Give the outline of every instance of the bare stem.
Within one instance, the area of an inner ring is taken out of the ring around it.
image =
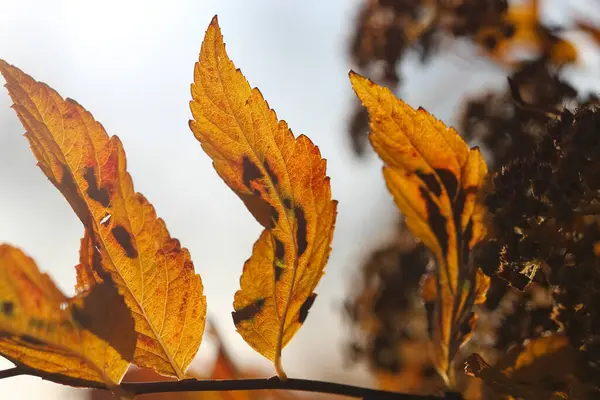
[[[458,400],[463,398],[460,394],[452,392],[445,393],[438,396],[409,394],[393,392],[331,382],[289,378],[284,381],[275,376],[270,378],[254,379],[214,380],[204,380],[188,379],[177,381],[145,382],[123,382],[118,387],[130,395],[136,395],[158,393],[222,391],[281,390],[287,390],[342,395],[361,399],[396,400]],[[72,378],[57,374],[50,374],[20,366],[0,372],[0,379],[25,374],[62,384],[79,387],[86,387],[104,390],[111,390],[101,383]]]
[[[18,367],[14,367],[9,369],[4,370],[0,370],[0,379],[1,379],[22,375],[27,373],[22,369]]]

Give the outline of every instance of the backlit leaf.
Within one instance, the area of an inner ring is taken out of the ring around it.
[[[204,328],[206,306],[201,279],[195,272],[188,250],[181,247],[179,241],[170,237],[164,222],[157,217],[153,207],[144,196],[134,191],[132,180],[126,169],[126,158],[121,142],[116,136],[109,137],[103,127],[81,106],[73,100],[62,98],[57,92],[1,60],[0,69],[14,103],[14,108],[27,132],[26,136],[40,167],[49,179],[63,194],[85,226],[90,237],[84,238],[87,257],[97,257],[91,268],[79,267],[78,290],[89,288],[95,279],[110,280],[115,284],[133,315],[138,336],[134,362],[139,366],[153,368],[159,373],[181,378],[198,349]],[[99,250],[98,254],[90,254],[94,246]]]
[[[373,146],[385,164],[383,171],[387,185],[404,216],[409,229],[425,243],[434,254],[437,262],[435,273],[426,280],[423,294],[429,319],[433,359],[438,372],[447,380],[452,360],[461,345],[470,337],[476,317],[471,310],[474,303],[483,301],[490,280],[469,260],[470,250],[485,234],[482,218],[483,211],[476,201],[477,193],[487,172],[487,167],[478,149],[470,149],[453,128],[449,128],[422,108],[415,110],[394,96],[390,91],[351,71],[350,77],[354,90],[369,112],[371,130],[370,139]]]
[[[0,245],[0,353],[18,365],[23,365],[46,373],[59,374],[75,378],[106,383],[110,386],[120,382],[133,356],[136,340],[133,328],[133,320],[121,297],[114,288],[105,284],[98,284],[88,293],[72,298],[66,298],[46,274],[41,274],[33,260],[17,249],[8,245]]]
[[[275,112],[271,110],[258,89],[252,89],[242,74],[227,56],[216,16],[208,28],[195,69],[190,106],[194,120],[190,121],[190,126],[205,152],[212,158],[215,169],[228,186],[239,196],[256,219],[265,229],[254,246],[251,258],[246,262],[241,279],[241,289],[235,294],[233,317],[237,330],[254,349],[274,362],[279,375],[284,376],[280,361],[281,351],[303,323],[316,296],[314,290],[322,274],[329,255],[336,214],[336,201],[332,201],[329,179],[326,175],[326,161],[322,159],[318,149],[304,134],[295,138],[285,122],[278,120]]]

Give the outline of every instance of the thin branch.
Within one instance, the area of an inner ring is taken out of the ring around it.
[[[18,367],[14,367],[9,369],[4,370],[0,370],[0,379],[1,379],[22,375],[27,373],[20,368]]]
[[[264,379],[209,380],[202,380],[190,379],[179,381],[136,383],[124,383],[120,386],[127,392],[137,394],[144,394],[166,392],[207,391],[269,390],[278,389],[343,395],[357,398],[389,400],[427,400],[456,399],[456,393],[450,393],[444,397],[434,396],[425,396],[392,392],[330,382],[289,378],[283,381],[276,377]]]
[[[288,390],[341,395],[368,400],[454,400],[463,399],[459,393],[449,392],[439,396],[399,393],[331,382],[290,378],[284,381],[275,376],[270,378],[256,379],[208,380],[187,379],[178,381],[142,382],[124,382],[119,385],[120,389],[129,394],[136,395],[159,393],[221,391],[279,390]],[[85,387],[103,390],[110,390],[107,386],[101,383],[68,377],[60,374],[50,374],[20,366],[0,372],[0,378],[26,374],[61,384],[78,387]]]

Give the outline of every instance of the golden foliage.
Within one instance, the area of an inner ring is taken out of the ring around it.
[[[104,284],[96,285],[89,293],[72,298],[65,297],[46,274],[40,272],[32,259],[18,249],[8,245],[0,245],[0,333],[0,353],[15,363],[49,373],[60,374],[75,378],[106,383],[111,386],[120,382],[132,358],[135,347],[135,336],[133,332],[133,320],[121,297],[114,288]]]
[[[318,148],[304,134],[295,138],[285,122],[279,121],[257,88],[252,89],[245,78],[228,57],[216,17],[207,30],[195,69],[190,106],[193,116],[190,126],[205,152],[211,157],[217,173],[242,200],[256,219],[265,229],[254,246],[252,256],[245,264],[240,283],[241,289],[235,294],[233,318],[238,332],[257,351],[274,362],[279,375],[285,377],[281,366],[281,351],[301,326],[316,296],[314,290],[321,277],[329,255],[336,214],[336,201],[332,201],[329,178],[326,174],[326,161],[322,159]]]
[[[36,81],[15,67],[0,60],[0,71],[7,82],[6,86],[14,103],[13,107],[27,132],[26,136],[40,168],[66,198],[86,228],[86,235],[82,243],[82,263],[78,268],[78,292],[89,291],[98,281],[106,281],[116,286],[133,315],[137,337],[136,349],[133,361],[139,366],[153,368],[159,373],[181,378],[198,349],[205,323],[206,306],[201,279],[195,272],[188,250],[181,247],[179,241],[171,238],[163,221],[157,217],[153,207],[144,196],[134,191],[132,180],[126,169],[126,157],[121,143],[117,136],[109,137],[103,127],[81,106],[73,100],[63,98],[47,85]]]
[[[369,113],[371,129],[370,139],[374,148],[384,162],[383,173],[388,187],[405,218],[407,226],[435,255],[437,263],[434,273],[424,287],[424,297],[430,320],[432,357],[437,370],[447,381],[452,360],[459,348],[471,335],[476,316],[471,310],[474,303],[483,301],[489,281],[469,259],[470,249],[486,235],[482,221],[483,209],[476,201],[477,194],[487,173],[487,168],[478,148],[469,149],[454,129],[447,127],[423,109],[415,110],[394,96],[389,89],[382,87],[351,71],[350,77],[354,90]]]

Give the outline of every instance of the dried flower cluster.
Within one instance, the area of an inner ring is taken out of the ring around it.
[[[600,185],[600,114],[595,106],[582,106],[574,114],[565,109],[558,121],[551,123],[533,153],[526,157],[520,157],[507,164],[493,179],[493,189],[486,199],[493,231],[493,239],[500,251],[499,274],[514,286],[523,289],[531,280],[552,289],[554,306],[551,317],[565,332],[573,346],[584,351],[591,366],[598,368],[600,364],[600,206],[598,200]],[[485,266],[489,271],[494,266]]]
[[[374,1],[366,1],[359,17],[351,51],[358,65],[373,72],[375,79],[397,88],[400,79],[395,71],[405,51],[412,46],[430,55],[441,34],[468,37],[495,60],[510,68],[506,90],[486,93],[466,100],[458,129],[466,139],[483,147],[490,154],[492,168],[485,198],[489,236],[476,250],[476,262],[492,279],[486,302],[479,308],[480,319],[472,342],[467,345],[463,357],[471,351],[479,352],[491,363],[500,363],[504,355],[532,339],[545,337],[554,332],[565,336],[577,355],[577,368],[551,380],[543,390],[569,393],[576,399],[573,381],[585,382],[586,387],[580,391],[594,398],[600,391],[600,215],[600,115],[595,94],[582,96],[562,77],[562,67],[576,59],[573,45],[557,36],[558,30],[542,25],[537,18],[537,2],[516,7],[503,1]],[[407,373],[408,368],[417,368],[406,354],[416,354],[426,333],[410,327],[424,326],[419,287],[420,278],[430,261],[421,245],[401,246],[396,243],[375,253],[362,269],[362,292],[347,302],[348,316],[358,327],[351,354],[366,361],[384,386],[386,374],[399,377],[395,388],[430,393],[436,372],[427,373],[428,358],[420,357],[419,372]],[[506,43],[524,38],[525,24],[536,47],[534,60],[512,62],[505,57]],[[458,379],[457,388],[470,398],[498,399],[507,394],[489,386],[475,389],[473,383]],[[356,113],[349,132],[358,153],[363,148],[368,119],[366,114]],[[406,243],[410,234],[401,226],[396,242]],[[577,23],[579,29],[597,35],[597,28]],[[433,20],[426,19],[432,9],[436,10]]]
[[[396,90],[401,80],[396,69],[410,49],[418,51],[422,62],[426,62],[444,42],[443,38],[450,39],[463,38],[472,42],[484,54],[500,64],[515,69],[521,65],[510,53],[515,46],[525,46],[532,49],[535,55],[550,65],[561,66],[576,61],[576,51],[573,45],[559,36],[559,29],[540,23],[537,0],[509,6],[507,0],[366,0],[358,15],[355,32],[351,42],[350,55],[357,67],[372,79]],[[366,114],[360,107],[356,107],[349,128],[354,150],[360,155],[364,151],[368,120]],[[578,30],[596,33],[590,25],[578,24]]]

